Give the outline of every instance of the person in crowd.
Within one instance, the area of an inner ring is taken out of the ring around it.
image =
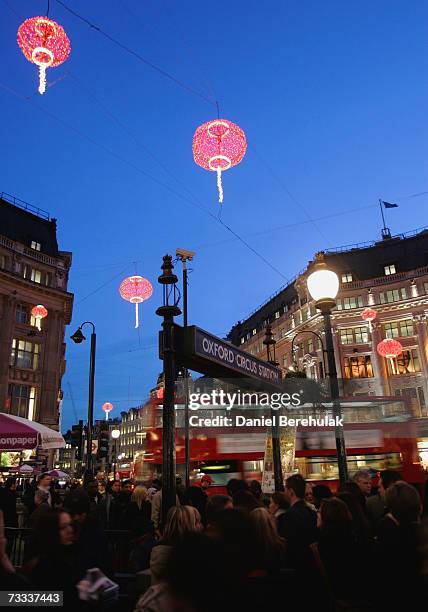
[[[201,479],[200,485],[202,490],[204,491],[206,495],[208,495],[208,491],[213,482],[213,481],[212,477],[208,474],[204,474]]]
[[[253,510],[250,514],[250,518],[254,531],[254,543],[257,553],[257,569],[262,570],[270,574],[278,574],[280,570],[286,566],[286,548],[285,541],[282,537],[278,535],[276,523],[274,516],[264,507],[260,507]]]
[[[16,505],[17,498],[16,497],[16,479],[12,477],[8,477],[5,482],[4,487],[0,487],[0,509],[3,513],[4,526],[18,528],[18,521]]]
[[[384,515],[386,514],[387,510],[385,502],[385,492],[390,485],[400,480],[402,480],[401,475],[397,470],[383,470],[380,475],[378,491],[375,495],[370,496],[366,501],[366,507],[369,518],[373,528],[375,531],[377,529]]]
[[[168,513],[167,519],[160,543],[152,549],[150,560],[151,581],[152,585],[165,581],[166,575],[167,560],[172,550],[183,538],[188,533],[202,530],[202,525],[199,513],[194,507],[184,505],[171,507]]]
[[[142,535],[149,531],[151,523],[151,504],[147,497],[147,488],[138,484],[135,488],[132,494],[130,504],[126,507],[124,515],[124,524],[132,533],[134,537]]]
[[[127,529],[125,518],[129,509],[129,506],[131,502],[132,492],[132,484],[131,480],[127,479],[122,482],[120,493],[112,500],[109,519],[109,528],[117,530],[122,530]]]
[[[247,512],[250,512],[256,508],[260,507],[262,505],[254,496],[249,490],[244,489],[238,490],[233,494],[233,506]]]
[[[364,497],[367,498],[370,496],[372,489],[372,482],[370,472],[367,470],[359,470],[355,472],[352,478],[352,481],[357,484]]]
[[[315,485],[312,490],[313,497],[314,499],[313,504],[318,511],[323,500],[332,497],[332,493],[330,488],[326,485],[320,484],[322,485]]]
[[[308,482],[306,482],[305,491],[305,499],[306,503],[310,505],[310,506],[313,510],[317,510],[314,504],[315,501],[313,493],[313,487],[312,483]]]
[[[70,515],[62,509],[49,507],[45,513],[39,515],[34,527],[35,544],[33,548],[34,553],[24,566],[23,572],[33,587],[39,590],[48,590],[63,591],[64,599],[64,604],[67,609],[72,609],[78,604],[78,596],[76,586],[83,575],[76,562],[75,552],[73,546],[73,527]]]
[[[183,484],[182,479],[180,476],[176,476],[176,492],[181,504],[185,504],[185,495],[186,489],[184,485]],[[149,502],[151,498],[148,497]]]
[[[74,535],[75,562],[82,575],[85,575],[87,569],[97,567],[103,571],[108,572],[110,565],[110,561],[106,536],[100,524],[96,515],[90,513],[90,501],[87,492],[83,489],[70,492],[64,501],[64,509],[68,511],[72,519],[72,523],[74,530]]]
[[[426,525],[421,523],[421,516],[422,506],[419,494],[414,487],[403,481],[397,481],[389,486],[385,493],[385,501],[388,512],[383,521],[383,527],[379,531],[376,554],[377,566],[381,583],[387,583],[400,586],[400,589],[391,589],[382,594],[382,604],[385,609],[392,609],[393,606],[402,605],[410,609],[427,596],[428,590],[427,573],[428,563],[428,535]]]
[[[260,481],[256,480],[252,480],[250,483],[249,488],[250,491],[257,501],[258,500],[261,504],[263,499],[263,494],[262,487]]]
[[[34,495],[34,500],[35,508],[29,518],[29,527],[34,528],[39,516],[45,513],[50,507],[48,503],[48,494],[45,490],[37,489]]]
[[[54,490],[52,486],[52,479],[49,473],[45,472],[40,475],[34,488],[34,486],[29,487],[26,491],[23,498],[23,502],[26,506],[30,516],[35,508],[34,499],[34,495],[37,490],[45,491],[48,495],[47,503],[50,507],[54,507],[60,505],[61,501],[60,497]]]
[[[217,494],[209,497],[209,499],[206,508],[206,516],[207,528],[210,529],[210,527],[215,520],[218,513],[226,509],[233,508],[233,502],[230,496],[227,495]]]
[[[91,515],[95,515],[97,513],[98,501],[98,484],[96,480],[91,480],[86,483],[85,487],[84,487],[87,493],[89,499],[90,507],[89,511]]]
[[[247,490],[249,489],[248,485],[246,481],[234,478],[228,481],[226,486],[227,492],[228,495],[233,499],[234,494],[238,491],[243,490]]]
[[[186,490],[184,498],[187,505],[192,506],[197,509],[201,517],[203,524],[206,525],[206,507],[209,499],[204,487],[200,486],[192,485]]]
[[[281,523],[286,512],[289,508],[290,504],[284,492],[277,491],[273,493],[270,499],[269,510],[270,513],[275,519],[278,532],[282,531]]]
[[[113,499],[117,497],[120,493],[121,489],[121,485],[120,480],[115,480],[111,482],[107,488],[108,492],[110,493]]]
[[[151,519],[155,529],[155,532],[159,534],[161,530],[162,526],[162,488],[160,488],[153,496],[151,500]],[[181,505],[177,494],[176,495],[176,505]]]
[[[283,516],[280,524],[279,535],[286,539],[287,547],[287,554],[291,567],[303,571],[308,561],[309,553],[309,545],[317,540],[317,517],[316,513],[305,501],[305,494],[306,484],[304,478],[299,474],[295,474],[287,478],[285,492],[290,507]]]
[[[372,598],[369,590],[371,585],[367,585],[364,591],[355,588],[355,578],[363,566],[370,576],[372,569],[365,547],[360,544],[355,536],[351,514],[345,502],[335,496],[323,501],[318,512],[318,525],[319,531],[317,543],[311,546],[320,578],[324,580],[334,602],[346,602],[350,609],[359,609],[370,602]]]
[[[339,492],[336,497],[345,503],[351,515],[353,523],[353,530],[358,542],[368,547],[368,549],[372,547],[373,543],[373,534],[369,520],[358,498],[350,492]]]

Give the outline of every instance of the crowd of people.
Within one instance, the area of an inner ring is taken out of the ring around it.
[[[131,605],[139,612],[192,612],[242,610],[259,610],[266,606],[312,608],[329,611],[363,612],[398,609],[428,596],[428,538],[421,495],[413,486],[403,481],[398,472],[387,470],[381,473],[378,485],[373,491],[371,473],[359,470],[348,483],[334,492],[325,484],[313,486],[297,473],[286,479],[284,491],[265,496],[258,481],[229,480],[226,493],[219,494],[211,489],[212,479],[207,475],[186,490],[178,478],[176,505],[170,509],[163,524],[161,481],[156,479],[144,486],[127,480],[107,483],[101,479],[87,483],[84,487],[76,483],[59,495],[52,486],[50,476],[44,473],[23,495],[30,535],[26,541],[24,561],[18,573],[10,562],[7,553],[7,533],[0,543],[0,578],[5,587],[62,590],[66,604],[73,608],[78,601],[78,585],[90,568],[96,567],[114,579],[110,564],[108,539],[113,530],[128,531],[130,541],[128,570],[145,578],[145,590]],[[15,482],[11,478],[0,490],[0,503],[6,527],[17,527]]]

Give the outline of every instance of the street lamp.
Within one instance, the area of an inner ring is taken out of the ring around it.
[[[321,311],[324,321],[327,360],[329,372],[330,391],[333,407],[333,417],[341,418],[341,406],[339,400],[339,388],[335,361],[331,322],[331,311],[335,304],[336,297],[339,289],[339,279],[337,275],[334,271],[328,269],[324,257],[324,252],[316,253],[316,260],[307,279],[307,285],[310,296],[315,300],[316,307]],[[339,477],[342,486],[347,480],[348,476],[346,452],[343,427],[337,424],[335,428],[336,446],[338,459]]]
[[[280,438],[280,430],[277,417],[272,407],[271,408],[271,420],[272,424],[271,428],[272,442],[272,452],[274,475],[274,481],[275,491],[284,491],[284,486],[281,461]],[[276,354],[275,349],[276,341],[273,336],[272,330],[270,325],[267,325],[263,343],[266,347],[267,353],[267,362],[276,367],[279,365],[276,359]]]
[[[114,459],[113,466],[114,464],[113,476],[113,480],[115,480],[117,468],[118,452],[117,446],[118,444],[118,440],[120,436],[120,430],[118,429],[113,429],[111,432],[111,436],[115,443],[114,446]]]
[[[89,321],[84,321],[76,331],[70,338],[77,344],[81,344],[86,339],[81,329],[86,325],[91,325],[92,327],[90,350],[89,382],[88,401],[88,412],[87,435],[87,444],[86,467],[85,481],[90,480],[93,475],[92,456],[93,419],[94,401],[95,366],[96,336],[95,325]]]
[[[172,257],[168,255],[163,256],[162,273],[158,278],[158,282],[163,286],[163,305],[156,310],[157,315],[163,317],[161,341],[161,349],[163,357],[164,389],[162,423],[162,445],[163,455],[162,478],[162,520],[165,525],[168,510],[176,504],[175,444],[175,417],[174,396],[176,375],[174,317],[180,315],[181,311],[178,306],[179,297],[176,285],[178,279],[173,270]]]

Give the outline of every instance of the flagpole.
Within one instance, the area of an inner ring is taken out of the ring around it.
[[[387,229],[385,219],[382,203],[382,201],[379,197],[379,204],[382,217],[383,223],[383,229],[385,233]]]

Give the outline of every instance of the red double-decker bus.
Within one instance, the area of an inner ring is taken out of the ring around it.
[[[412,418],[407,399],[402,397],[369,397],[352,397],[341,400],[349,474],[361,469],[368,469],[374,476],[380,471],[386,469],[397,469],[406,481],[419,486],[427,479],[418,454],[416,419]],[[261,480],[268,427],[242,427],[190,427],[190,467],[196,478],[203,473],[209,473],[213,480],[212,490],[216,492],[222,491],[230,478],[254,479]],[[298,426],[296,434],[295,459],[294,468],[313,484],[326,483],[335,491],[338,484],[338,468],[335,442],[334,427]],[[134,477],[138,480],[147,480],[162,473],[162,404],[156,401],[147,406],[150,416],[148,426],[145,432],[142,449],[136,456],[134,462]],[[184,468],[183,405],[179,403],[176,407],[177,426],[176,439],[176,455],[177,473],[183,475]],[[224,410],[211,406],[197,410],[199,416],[210,418],[228,413]],[[315,409],[308,407],[300,407],[295,416],[304,416]],[[331,414],[331,404],[322,405],[322,414]],[[243,408],[250,417],[252,411]]]

